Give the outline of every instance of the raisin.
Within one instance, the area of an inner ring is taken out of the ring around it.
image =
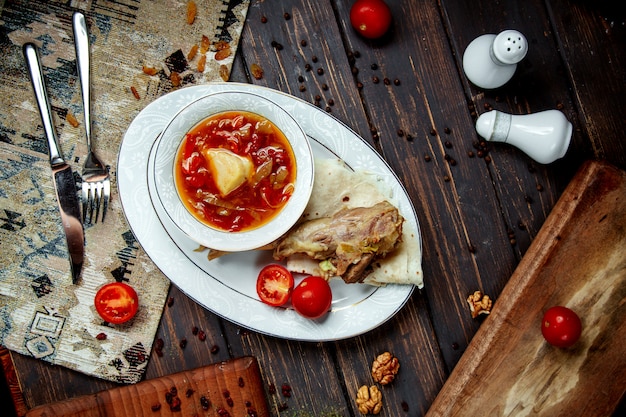
[[[205,396],[201,396],[200,400],[200,404],[203,410],[208,410],[211,404],[210,402]]]
[[[250,68],[251,70],[251,72],[254,78],[258,80],[263,78],[264,72],[262,68],[257,64],[252,64]]]

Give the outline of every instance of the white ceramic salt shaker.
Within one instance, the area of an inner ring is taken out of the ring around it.
[[[536,161],[542,164],[548,164],[564,156],[569,146],[572,133],[572,125],[566,118],[563,113],[557,110],[549,110],[527,115],[512,115],[495,110],[480,115],[476,123],[476,132],[488,141],[497,142],[502,142],[514,145]]]
[[[497,35],[489,34],[482,35],[472,41],[465,50],[463,57],[463,69],[468,79],[477,86],[486,89],[493,89],[502,86],[512,78],[520,61],[527,55],[528,45],[526,38],[520,32],[513,30],[505,30]]]

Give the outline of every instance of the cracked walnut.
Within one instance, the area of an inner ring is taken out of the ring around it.
[[[374,380],[382,385],[386,385],[392,382],[399,370],[400,365],[398,359],[389,352],[385,352],[375,357],[377,358],[373,361],[371,373]]]
[[[359,388],[357,394],[356,403],[358,407],[359,412],[364,415],[371,414],[377,414],[381,411],[382,405],[382,394],[376,386],[372,386],[368,387],[364,385]]]
[[[493,303],[488,295],[483,295],[481,291],[476,291],[467,298],[467,299],[472,317],[475,318],[482,314],[490,314],[492,307]]]

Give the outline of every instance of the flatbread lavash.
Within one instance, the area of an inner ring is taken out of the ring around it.
[[[386,200],[397,207],[392,191],[378,180],[374,174],[363,172],[356,172],[349,169],[340,159],[315,159],[315,179],[310,201],[303,214],[303,220],[310,220],[322,217],[331,217],[340,210],[358,207],[370,207],[382,201]],[[417,233],[412,224],[405,221],[403,225],[402,241],[396,250],[382,259],[372,262],[373,271],[365,279],[363,283],[378,286],[388,284],[410,284],[415,285],[419,288],[423,288],[423,276],[421,264],[421,250]],[[287,258],[287,266],[291,271],[312,274],[320,274],[318,262],[303,255],[297,255]]]

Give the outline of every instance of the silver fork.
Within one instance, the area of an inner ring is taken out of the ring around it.
[[[84,15],[76,11],[73,16],[73,27],[78,73],[80,82],[84,114],[84,122],[86,138],[88,149],[88,154],[84,164],[82,175],[82,191],[81,196],[83,208],[83,224],[97,223],[100,211],[102,211],[101,222],[105,219],[109,202],[111,190],[109,174],[108,170],[95,154],[92,149],[91,134],[91,103],[90,80],[90,62],[88,33]]]

